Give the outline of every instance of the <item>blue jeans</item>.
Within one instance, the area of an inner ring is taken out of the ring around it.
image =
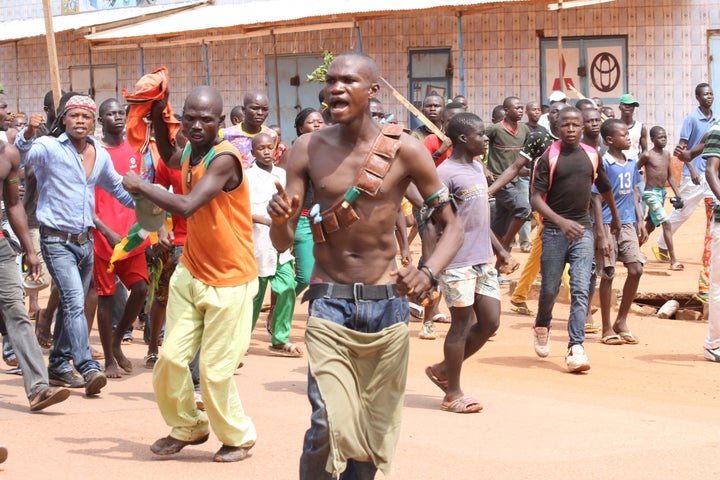
[[[53,235],[41,234],[41,249],[49,272],[58,290],[60,298],[60,307],[57,312],[54,330],[54,347],[50,350],[48,371],[60,374],[72,370],[71,359],[78,372],[84,376],[92,370],[101,370],[100,364],[91,358],[87,320],[84,311],[85,296],[92,278],[93,254],[93,244],[91,240],[81,245],[65,241]]]
[[[396,297],[391,299],[374,301],[325,298],[313,300],[310,305],[309,312],[310,316],[324,319],[353,330],[366,333],[376,333],[398,322],[409,323],[409,307],[406,299]],[[330,452],[329,428],[326,408],[315,379],[309,373],[308,378],[308,398],[312,407],[311,424],[305,435],[300,465],[300,480],[330,480],[334,478],[325,468]],[[372,462],[361,462],[349,459],[345,470],[339,478],[343,480],[367,480],[375,478],[377,469]]]
[[[565,236],[560,229],[554,226],[546,226],[543,231],[542,241],[543,247],[541,258],[541,273],[542,279],[535,326],[542,327],[549,327],[552,319],[552,311],[559,291],[562,273],[564,269],[565,263],[569,263],[571,298],[571,304],[570,315],[568,320],[569,346],[583,343],[585,338],[584,327],[587,310],[593,260],[594,242],[591,230],[586,229],[582,238],[571,243]]]

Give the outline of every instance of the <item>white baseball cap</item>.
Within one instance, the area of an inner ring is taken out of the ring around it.
[[[567,97],[564,92],[560,91],[553,91],[550,96],[549,99],[550,102],[562,102],[567,100]]]

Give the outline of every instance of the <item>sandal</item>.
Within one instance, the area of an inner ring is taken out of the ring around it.
[[[663,250],[661,249],[657,246],[653,246],[652,248],[652,252],[653,252],[657,261],[663,263],[668,263],[670,260],[669,254],[668,254],[667,250]]]
[[[515,312],[522,315],[531,316],[533,315],[533,313],[529,308],[525,302],[516,302],[510,301],[513,306],[512,308],[511,306],[511,311]]]
[[[594,334],[599,332],[600,328],[596,325],[593,323],[585,323],[585,325],[584,330],[586,334]]]
[[[605,336],[599,341],[603,344],[608,345],[621,345],[624,343],[620,335],[616,334],[612,334],[610,335]]]
[[[639,343],[639,341],[632,333],[628,331],[629,332],[617,332],[617,334],[622,340],[625,344],[629,344],[634,345]]]
[[[446,392],[448,388],[448,380],[440,378],[431,366],[427,366],[425,370],[427,377],[439,388],[444,392]]]
[[[475,413],[479,412],[484,408],[472,396],[466,395],[450,402],[443,401],[441,405],[442,410],[454,413]]]
[[[516,271],[520,266],[519,262],[512,257],[510,257],[507,263],[503,264],[498,268],[498,272],[503,275],[509,275]]]
[[[40,319],[46,309],[38,309],[32,317],[35,323],[35,335],[39,344],[43,348],[48,349],[53,347],[53,337],[49,330],[42,329],[40,323]]]
[[[674,262],[669,268],[669,270],[674,271],[682,271],[684,270],[684,266],[683,264],[679,262]]]
[[[70,395],[70,391],[66,388],[51,387],[49,386],[40,390],[30,402],[30,411],[38,411],[50,406],[61,402],[67,399]]]
[[[414,318],[420,320],[424,319],[424,307],[422,307],[422,306],[412,302],[408,302],[409,304],[410,315]]]
[[[144,358],[145,364],[145,368],[149,369],[153,369],[158,359],[158,355],[155,353],[148,353]]]
[[[276,345],[271,345],[267,348],[272,352],[278,354],[282,356],[291,357],[302,357],[303,355],[302,351],[295,345],[289,342],[285,343]]]
[[[432,321],[436,323],[451,323],[451,322],[444,313],[437,313],[432,317]]]

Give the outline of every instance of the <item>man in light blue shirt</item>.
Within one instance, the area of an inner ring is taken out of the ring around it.
[[[61,123],[65,130],[58,138],[47,136],[35,139],[36,130],[43,122],[43,115],[32,115],[28,125],[16,138],[15,145],[20,151],[25,163],[34,167],[39,191],[37,216],[40,227],[42,253],[49,271],[59,291],[60,303],[54,330],[55,347],[50,351],[48,371],[51,384],[76,388],[84,387],[87,396],[97,395],[107,382],[98,362],[91,357],[87,322],[84,311],[84,300],[92,277],[93,253],[92,237],[89,230],[93,226],[94,198],[94,186],[99,186],[110,193],[127,207],[134,207],[134,201],[122,187],[122,178],[114,169],[108,152],[92,138],[96,109],[93,100],[87,96],[77,95],[68,99],[62,111]],[[73,373],[70,359],[82,377]]]
[[[681,130],[679,143],[675,150],[674,154],[685,162],[679,187],[679,193],[684,203],[683,207],[672,212],[668,221],[674,235],[680,227],[694,212],[700,203],[704,201],[706,212],[707,224],[702,264],[699,279],[697,298],[706,302],[709,287],[710,239],[709,233],[714,201],[714,197],[705,179],[706,161],[702,156],[703,138],[717,118],[711,108],[713,104],[714,98],[712,87],[706,83],[701,83],[696,86],[695,93],[698,105],[684,120]],[[659,261],[669,261],[666,244],[662,234],[658,238],[657,247],[652,249]]]

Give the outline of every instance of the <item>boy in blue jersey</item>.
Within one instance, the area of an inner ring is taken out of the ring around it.
[[[636,159],[627,157],[622,153],[629,148],[630,141],[627,125],[620,119],[609,119],[601,126],[601,135],[609,150],[602,157],[603,166],[610,182],[615,203],[621,221],[621,231],[615,235],[610,233],[611,214],[609,206],[595,194],[593,200],[596,211],[602,208],[603,228],[596,228],[596,266],[601,278],[599,289],[602,321],[602,334],[601,343],[608,345],[637,344],[638,340],[630,331],[627,324],[627,315],[637,290],[645,259],[640,252],[640,245],[647,240],[647,232],[642,222],[642,217],[639,206],[640,199],[638,186],[641,182]],[[612,284],[615,272],[615,264],[617,260],[622,261],[627,269],[627,277],[623,289],[622,298],[615,322],[611,324],[611,306]],[[598,193],[594,187],[593,193]]]

